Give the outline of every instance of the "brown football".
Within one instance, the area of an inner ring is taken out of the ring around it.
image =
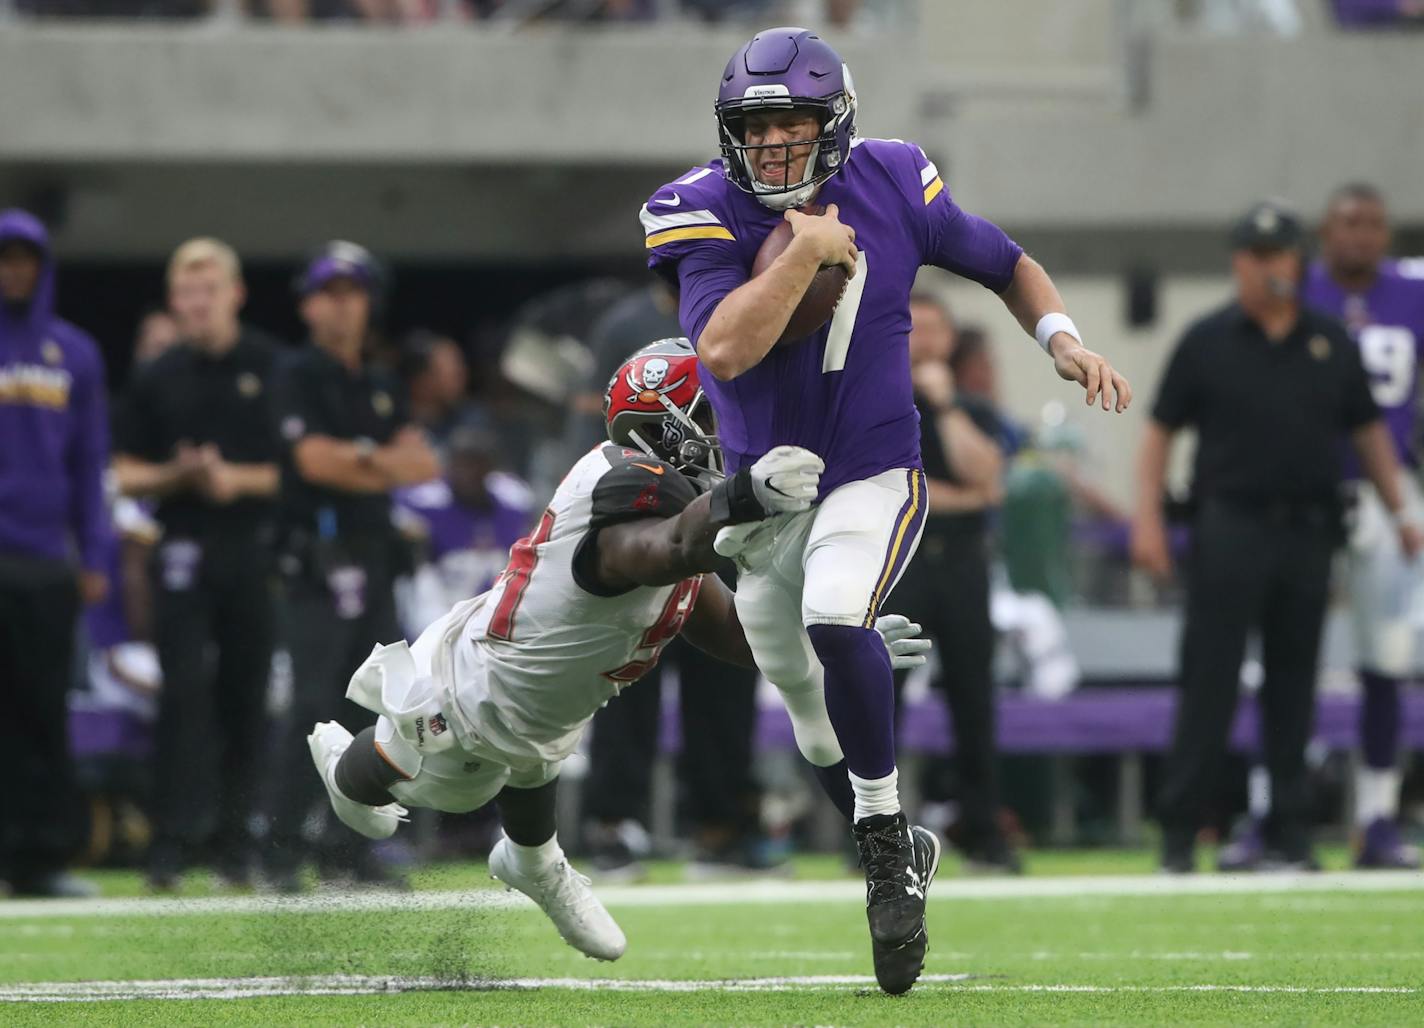
[[[848,282],[848,277],[844,268],[838,265],[820,268],[790,318],[786,327],[778,341],[778,345],[801,340],[813,334],[830,320]],[[791,243],[793,236],[790,223],[783,221],[766,236],[754,260],[751,273],[753,277],[762,273]],[[820,216],[825,208],[815,205],[807,205],[801,209],[803,213]]]

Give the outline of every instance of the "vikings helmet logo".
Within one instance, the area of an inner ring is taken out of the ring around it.
[[[631,368],[626,377],[627,383],[632,392],[627,401],[649,404],[657,402],[660,397],[678,388],[687,380],[685,375],[672,382],[667,381],[671,364],[663,357],[651,357],[644,362],[641,373]],[[641,377],[641,384],[636,380],[635,376]]]

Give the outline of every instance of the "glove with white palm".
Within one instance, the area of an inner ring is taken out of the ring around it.
[[[719,530],[714,542],[714,549],[719,555],[732,559],[741,573],[755,572],[769,565],[773,554],[774,544],[780,523],[777,518],[726,526]]]
[[[878,618],[874,627],[881,636],[891,659],[892,668],[896,670],[906,670],[924,665],[928,659],[926,655],[933,645],[931,640],[920,637],[922,626],[901,615],[890,614]]]
[[[824,463],[820,457],[802,447],[780,446],[771,450],[752,465],[720,483],[712,490],[711,513],[714,521],[730,524],[759,521],[776,514],[801,512],[809,509],[816,498]]]

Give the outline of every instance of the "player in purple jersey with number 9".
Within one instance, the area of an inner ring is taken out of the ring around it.
[[[825,459],[817,507],[752,529],[725,532],[718,548],[741,564],[736,605],[758,666],[783,693],[802,750],[851,817],[867,880],[867,909],[877,981],[887,993],[905,992],[919,976],[925,951],[925,893],[939,861],[939,842],[928,830],[908,824],[899,804],[895,769],[892,672],[873,628],[877,612],[917,547],[927,503],[908,360],[909,296],[919,266],[933,264],[990,287],[1051,357],[1059,376],[1085,386],[1087,402],[1122,412],[1131,400],[1128,384],[1102,357],[1085,348],[1049,276],[996,226],[957,207],[932,161],[912,142],[858,137],[856,95],[849,71],[835,51],[814,33],[799,27],[764,30],[736,52],[724,71],[715,108],[723,156],[658,189],[640,212],[650,266],[678,290],[681,325],[696,346],[729,474],[783,445],[799,446]],[[830,321],[809,337],[776,345],[807,288],[821,268],[840,265],[851,277]],[[752,278],[752,261],[769,233],[785,219],[794,239],[765,271]],[[827,209],[821,217],[796,210],[813,201]]]
[[[1361,477],[1358,461],[1347,454],[1347,487],[1354,495],[1354,516],[1348,553],[1349,587],[1358,674],[1364,690],[1360,726],[1363,759],[1356,782],[1356,811],[1360,834],[1357,867],[1419,868],[1420,852],[1402,841],[1397,824],[1400,783],[1401,684],[1417,673],[1420,604],[1424,602],[1424,564],[1404,557],[1389,514],[1376,491]],[[1424,260],[1389,261],[1390,234],[1384,198],[1373,186],[1354,182],[1332,193],[1321,232],[1321,258],[1307,271],[1304,302],[1342,319],[1358,344],[1374,399],[1393,438],[1400,463],[1413,472],[1400,477],[1405,501],[1404,517],[1418,524],[1424,512],[1416,479],[1419,470],[1417,413],[1421,349],[1424,345]]]

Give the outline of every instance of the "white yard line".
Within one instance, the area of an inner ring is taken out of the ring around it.
[[[1259,894],[1317,894],[1311,904],[1327,910],[1329,897],[1377,892],[1424,891],[1424,873],[1383,871],[1300,874],[1166,876],[1160,875],[940,880],[934,884],[929,899],[955,901],[1200,896]],[[311,913],[400,910],[505,909],[530,906],[523,896],[497,889],[404,893],[384,891],[320,892],[300,897],[240,896],[197,899],[153,898],[0,901],[0,921],[104,916]],[[711,884],[612,886],[594,890],[609,907],[666,907],[747,904],[772,906],[863,901],[864,885],[852,879],[829,881],[765,881]]]
[[[723,980],[531,978],[451,980],[433,977],[322,975],[290,978],[271,977],[38,983],[0,986],[0,1002],[88,1002],[143,999],[158,1000],[230,999],[301,995],[361,995],[432,991],[507,991],[557,989],[608,992],[782,992],[827,989],[845,990],[874,988],[874,978],[860,975],[822,975]],[[951,986],[953,990],[1019,993],[1147,993],[1216,992],[1310,994],[1417,994],[1422,990],[1412,987],[1347,986],[1316,987],[1198,984],[1163,986],[1110,986],[1059,984],[977,984],[966,974],[923,975],[917,988]]]

